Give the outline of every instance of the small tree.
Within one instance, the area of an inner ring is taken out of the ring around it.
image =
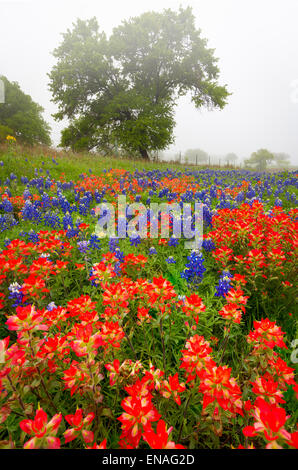
[[[32,100],[32,98],[21,90],[17,82],[11,82],[5,77],[1,75],[1,79],[5,87],[5,102],[0,104],[0,124],[13,130],[13,135],[20,141],[31,145],[36,144],[45,144],[50,145],[51,141],[50,136],[50,127],[45,121],[42,116],[43,108]]]
[[[229,165],[230,164],[235,164],[235,163],[238,158],[238,157],[235,153],[231,152],[231,153],[226,154],[224,158],[225,162]]]
[[[264,171],[267,167],[267,164],[272,162],[274,159],[274,154],[269,151],[266,149],[260,149],[256,152],[252,153],[250,158],[244,161],[246,167],[249,168],[253,168],[260,171]]]
[[[148,12],[124,22],[113,30],[109,39],[104,32],[100,32],[96,17],[86,21],[79,20],[64,34],[62,44],[53,52],[57,62],[49,75],[53,100],[59,107],[59,111],[54,117],[59,120],[67,117],[70,121],[70,127],[62,133],[62,145],[80,149],[100,148],[116,141],[125,150],[138,153],[148,160],[150,152],[164,149],[173,143],[174,115],[174,107],[179,97],[191,91],[193,104],[198,108],[203,106],[222,109],[225,105],[229,94],[226,87],[218,84],[219,71],[213,49],[207,48],[207,41],[201,37],[201,31],[195,27],[195,19],[190,7],[175,12],[169,9],[162,12]]]
[[[206,152],[201,149],[197,148],[198,149],[189,149],[185,152],[184,159],[184,160],[188,159],[189,162],[194,163],[206,163],[208,159],[208,155]]]
[[[288,154],[284,153],[274,153],[274,160],[276,164],[277,167],[281,168],[288,167],[290,163],[290,157]]]

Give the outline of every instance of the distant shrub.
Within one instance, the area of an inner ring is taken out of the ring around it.
[[[6,140],[7,135],[14,135],[14,131],[10,128],[8,126],[0,125],[0,142],[5,142]]]

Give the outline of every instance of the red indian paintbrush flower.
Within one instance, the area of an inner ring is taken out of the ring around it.
[[[184,313],[188,316],[192,317],[198,325],[199,318],[199,314],[207,309],[203,302],[201,298],[196,294],[189,295],[191,296],[186,297],[184,302],[182,305],[182,309]]]
[[[159,420],[157,424],[156,433],[152,429],[151,425],[147,427],[147,428],[143,434],[143,438],[148,444],[152,449],[185,449],[185,447],[179,444],[175,444],[174,442],[169,440],[169,436],[173,428],[171,426],[167,431],[166,424],[163,420]]]
[[[181,404],[181,399],[179,395],[179,393],[180,393],[184,392],[186,388],[184,384],[185,383],[179,383],[178,373],[177,373],[173,376],[169,376],[168,380],[163,380],[162,383],[160,390],[161,395],[165,397],[165,398],[169,398],[172,395],[176,403],[180,406]]]
[[[254,321],[254,330],[249,333],[247,341],[253,345],[255,352],[259,350],[273,349],[276,346],[283,348],[287,348],[283,340],[284,332],[282,332],[280,326],[279,328],[273,320],[272,322],[267,318],[260,321]]]
[[[199,373],[202,369],[210,369],[216,365],[210,354],[212,350],[209,344],[203,336],[195,335],[188,339],[186,343],[186,349],[181,351],[182,355],[180,368],[185,369],[187,377],[187,382],[193,380]]]
[[[93,412],[87,414],[84,419],[82,409],[77,409],[74,415],[70,414],[65,416],[65,420],[73,427],[64,431],[65,443],[67,443],[77,438],[81,434],[85,443],[90,444],[94,440],[94,436],[93,432],[87,429],[91,424],[94,419],[95,415]]]
[[[38,330],[47,331],[49,328],[49,326],[45,324],[45,310],[36,310],[35,305],[29,305],[25,307],[17,307],[16,310],[17,315],[10,316],[6,322],[8,329],[23,332],[32,330],[36,331]]]
[[[284,426],[289,417],[290,416],[286,416],[286,411],[275,403],[269,403],[259,396],[254,404],[254,414],[255,422],[253,426],[246,426],[243,430],[243,434],[248,437],[253,437],[259,434],[263,435],[266,441],[277,441],[278,439],[287,440],[291,440],[291,435],[285,430]],[[274,447],[278,447],[278,443],[276,446],[268,445],[267,448]]]
[[[216,366],[207,371],[202,370],[200,374],[201,381],[199,387],[199,391],[203,393],[203,408],[205,409],[209,404],[214,403],[215,407],[215,412],[217,412],[217,406],[221,407],[225,411],[230,411],[234,415],[237,413],[242,415],[243,404],[241,399],[242,395],[240,388],[233,377],[231,377],[231,369],[226,366]]]
[[[250,383],[253,385],[252,392],[256,394],[266,400],[266,399],[271,403],[285,403],[285,400],[283,400],[283,393],[279,390],[279,386],[278,382],[275,382],[272,376],[267,372],[264,376],[255,378],[255,381]]]
[[[122,423],[121,427],[125,435],[132,436],[130,437],[134,438],[139,441],[141,437],[142,432],[146,429],[146,426],[150,423],[158,420],[161,416],[157,411],[152,403],[152,399],[150,393],[144,397],[140,397],[135,395],[127,397],[122,401],[121,405],[125,412],[117,419]]]
[[[239,308],[239,306],[235,303],[229,303],[223,307],[218,313],[226,320],[231,321],[235,323],[240,324],[242,317],[243,310]]]
[[[43,448],[56,449],[60,448],[60,439],[56,438],[57,431],[59,427],[62,420],[62,416],[61,413],[57,414],[48,422],[47,414],[41,408],[36,411],[35,417],[33,420],[25,419],[20,422],[20,426],[23,431],[33,437],[23,445],[25,449],[32,449]]]

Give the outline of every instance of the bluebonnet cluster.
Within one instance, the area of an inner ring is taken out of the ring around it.
[[[233,276],[229,271],[223,271],[221,276],[220,277],[218,286],[216,286],[216,291],[215,296],[220,297],[220,296],[223,297],[228,293],[232,286],[231,285],[231,280]]]
[[[118,258],[119,262],[122,263],[124,262],[124,253],[120,250],[119,245],[119,239],[115,238],[111,238],[109,241],[109,251],[115,254],[116,258]]]
[[[34,243],[38,243],[39,239],[39,235],[33,230],[30,230],[28,234],[28,239],[29,241]]]
[[[97,250],[101,248],[100,245],[100,239],[96,236],[98,235],[93,234],[92,236],[91,234],[89,241],[88,240],[89,245],[89,249],[93,250]]]
[[[13,206],[10,200],[6,198],[4,198],[0,204],[0,210],[1,208],[4,212],[9,213],[13,212]]]
[[[133,246],[137,246],[141,243],[141,239],[140,235],[138,235],[134,237],[130,237],[129,240],[131,245]]]
[[[175,247],[179,245],[179,239],[172,237],[171,237],[168,242],[168,246],[173,246]]]
[[[186,280],[189,286],[197,287],[203,279],[203,275],[206,269],[203,264],[205,260],[200,252],[193,250],[187,258],[188,262],[185,266],[184,272],[180,273],[181,277]]]
[[[80,240],[77,244],[78,249],[82,254],[86,254],[89,249],[89,242],[85,240],[81,241]]]
[[[52,301],[52,302],[49,303],[46,308],[48,311],[51,311],[57,308],[56,304]]]
[[[22,210],[21,212],[23,220],[27,220],[32,221],[39,223],[43,222],[42,221],[42,215],[40,211],[40,201],[36,201],[32,202],[30,200],[26,200]]]
[[[45,225],[50,227],[54,229],[56,229],[60,228],[61,224],[60,218],[58,214],[54,212],[46,212],[48,213],[44,214],[43,219]]]
[[[208,239],[204,239],[202,243],[202,247],[208,252],[210,252],[214,250],[215,249],[215,245],[212,239],[210,238],[206,238]]]
[[[23,300],[24,296],[21,290],[21,288],[22,286],[16,282],[13,283],[8,286],[9,294],[9,299],[13,299],[15,303],[11,306],[16,307],[23,305]]]
[[[18,225],[18,221],[10,214],[3,214],[5,215],[0,215],[0,232],[2,232],[16,225]]]
[[[176,262],[176,260],[171,256],[167,258],[166,261],[168,264],[175,264]]]
[[[119,262],[119,265],[117,262],[116,265],[116,271],[119,275],[120,271],[119,270],[121,262],[122,264],[124,260],[124,255],[123,251],[120,250],[119,245],[119,239],[117,238],[110,238],[109,243],[109,248],[110,252],[115,254],[116,258],[118,258]]]
[[[110,238],[109,241],[109,251],[111,252],[115,252],[116,248],[120,247],[119,246],[119,239],[115,238]]]
[[[275,206],[282,207],[282,203],[281,199],[277,198],[276,197],[274,204]]]
[[[203,206],[203,220],[206,227],[212,226],[212,210],[207,206],[209,205],[205,204]]]
[[[26,200],[32,198],[32,194],[30,193],[29,189],[25,189],[23,193],[23,199]]]
[[[157,252],[155,248],[156,247],[150,247],[149,251],[149,255],[153,255],[158,253]]]

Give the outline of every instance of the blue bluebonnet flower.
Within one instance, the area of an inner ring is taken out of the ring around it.
[[[54,228],[59,228],[61,223],[60,220],[59,215],[54,213],[49,212],[45,214],[44,215],[43,220],[45,225]]]
[[[32,196],[32,195],[28,189],[25,189],[23,193],[23,196],[24,200],[30,199]]]
[[[5,198],[2,202],[1,207],[3,211],[8,213],[13,212],[13,204],[9,200]]]
[[[16,282],[13,283],[8,286],[9,294],[9,299],[12,299],[16,302],[11,306],[16,307],[17,307],[23,304],[23,300],[24,296],[21,290],[21,288],[22,286]]]
[[[34,243],[38,243],[39,239],[39,236],[35,231],[31,229],[28,234],[28,240]]]
[[[51,311],[57,308],[56,304],[52,301],[52,302],[49,303],[46,308],[48,311]]]
[[[11,240],[7,238],[5,238],[4,245],[4,247],[7,247],[11,242]]]
[[[96,236],[98,235],[91,235],[89,241],[90,250],[91,249],[100,249],[100,241],[99,237]]]
[[[177,239],[173,237],[171,237],[168,242],[168,246],[173,246],[175,247],[179,245],[179,239]]]
[[[41,200],[43,209],[45,209],[51,207],[51,200],[49,195],[45,192],[42,195]]]
[[[21,212],[23,220],[28,220],[38,222],[36,223],[41,223],[42,219],[42,215],[40,211],[40,202],[36,200],[33,204],[30,200],[26,200],[22,210]]]
[[[171,256],[167,258],[166,261],[168,264],[175,264],[176,262],[176,260]]]
[[[228,271],[223,271],[221,277],[220,277],[218,286],[216,286],[216,291],[215,296],[220,297],[220,296],[223,297],[228,293],[232,286],[231,285],[231,278],[234,276]]]
[[[206,269],[203,263],[205,261],[201,253],[195,250],[194,249],[187,258],[188,262],[185,266],[184,272],[180,273],[182,279],[183,277],[187,282],[191,287],[191,285],[195,287],[202,281],[203,275]]]
[[[111,252],[115,252],[116,248],[119,247],[119,239],[115,238],[110,238],[109,241],[109,251]]]
[[[135,236],[137,237],[130,237],[129,240],[131,245],[134,246],[132,245],[136,246],[140,244],[141,243],[141,239],[139,235]]]
[[[2,217],[0,214],[0,232],[2,232],[9,229],[9,228],[18,224],[18,221],[10,214],[4,214]]]
[[[116,272],[116,275],[120,276],[121,274],[121,263],[120,261],[116,263],[115,262],[114,269],[113,267],[115,274]]]
[[[155,248],[156,247],[151,247],[149,250],[149,255],[153,255],[158,253],[157,252]]]
[[[89,242],[85,240],[83,241],[81,241],[77,243],[78,250],[81,252],[79,253],[86,254],[89,249]]]
[[[124,253],[119,249],[121,248],[116,247],[115,251],[114,251],[116,258],[118,258],[120,263],[123,263],[124,261]]]
[[[75,237],[79,234],[79,230],[78,229],[70,228],[66,231],[66,235],[68,238],[72,238]]]
[[[50,256],[52,256],[48,253],[42,253],[38,256],[40,256],[40,258],[45,258],[49,260],[50,261],[51,261]]]
[[[276,198],[274,204],[275,206],[282,207],[283,203],[282,205],[282,200],[278,198]]]
[[[69,213],[65,215],[62,220],[63,228],[66,230],[72,228],[73,228],[73,220],[70,214]]]
[[[19,232],[19,233],[18,237],[21,238],[23,238],[27,236],[27,232],[23,231]]]
[[[202,243],[202,247],[208,252],[213,251],[215,249],[215,245],[212,239],[210,238],[206,239],[204,239]]]

